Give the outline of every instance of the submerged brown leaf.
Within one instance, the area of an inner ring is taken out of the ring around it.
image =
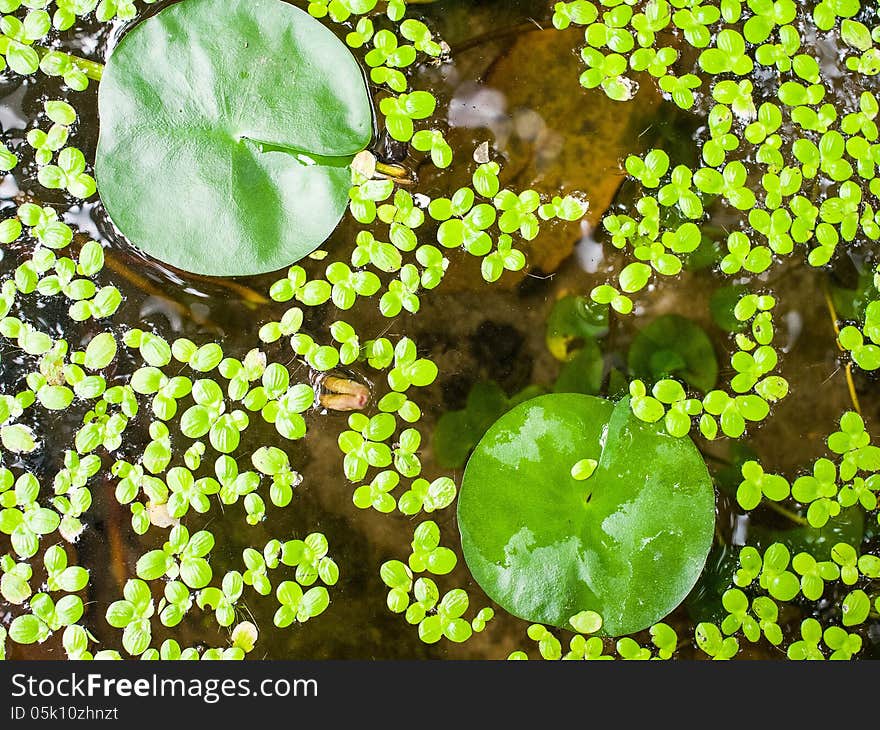
[[[491,146],[502,165],[501,184],[518,191],[532,187],[544,196],[573,193],[590,202],[585,221],[543,223],[537,239],[523,246],[528,258],[528,268],[551,274],[567,258],[590,227],[597,225],[614,198],[624,178],[623,161],[627,155],[646,151],[654,137],[652,133],[662,100],[652,80],[642,84],[633,100],[627,103],[612,101],[600,89],[586,90],[578,82],[584,67],[578,52],[584,42],[582,28],[559,32],[552,29],[523,32],[485,69],[481,83],[466,82],[454,90],[450,110],[450,141],[460,160],[471,155],[487,137],[487,128],[494,138]],[[419,169],[420,177],[432,177],[452,191],[470,183],[471,166],[461,165],[439,173],[430,169]],[[472,288],[483,283],[476,264],[452,282],[444,282],[444,289]],[[499,284],[511,286],[521,281],[525,273],[506,274]]]
[[[581,192],[591,204],[586,219],[596,226],[612,201],[623,179],[622,163],[627,155],[643,151],[651,137],[650,130],[662,98],[653,83],[643,83],[633,101],[625,103],[610,100],[600,89],[586,90],[577,81],[584,67],[576,51],[584,44],[581,28],[561,32],[548,31],[524,34],[489,71],[487,84],[503,92],[506,98],[511,127],[505,150],[508,159],[502,181],[519,189],[529,187],[558,194]],[[562,223],[543,227],[540,236],[528,246],[529,266],[552,273],[570,253],[581,235],[580,223]]]

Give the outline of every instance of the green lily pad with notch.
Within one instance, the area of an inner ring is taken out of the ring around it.
[[[471,573],[489,597],[511,613],[525,620],[569,628],[569,617],[589,609],[603,616],[603,631],[614,636],[638,632],[674,611],[694,586],[704,566],[712,541],[715,518],[714,487],[704,462],[690,438],[675,438],[657,426],[643,423],[632,415],[627,398],[617,403],[581,394],[551,394],[527,401],[500,418],[480,441],[466,468],[459,496],[458,519],[464,556]],[[570,475],[573,464],[588,457],[599,463],[587,481],[577,481]]]
[[[677,315],[664,315],[657,318],[638,333],[630,348],[628,362],[630,369],[635,377],[652,383],[667,377],[677,377],[699,391],[706,393],[714,388],[718,375],[718,362],[710,339],[701,327],[687,318]]]
[[[300,9],[280,0],[183,0],[138,23],[122,39],[109,58],[99,90],[100,133],[95,166],[99,194],[110,218],[131,243],[164,263],[197,274],[223,276],[253,275],[283,269],[317,249],[335,229],[347,207],[351,160],[370,143],[373,131],[372,105],[361,68],[344,44],[326,27]]]

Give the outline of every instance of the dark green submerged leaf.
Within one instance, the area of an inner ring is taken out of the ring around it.
[[[705,393],[711,391],[717,381],[718,365],[712,344],[705,332],[701,327],[687,318],[676,315],[663,315],[652,322],[638,333],[629,351],[629,366],[635,376],[652,383],[667,377],[678,377],[691,386]]]
[[[463,410],[449,411],[439,417],[434,434],[433,443],[435,457],[440,465],[446,468],[458,469],[464,466],[470,453],[485,433],[498,418],[520,403],[543,393],[541,386],[531,385],[509,398],[504,391],[496,382],[476,382],[472,387]]]
[[[567,628],[569,618],[584,609],[602,614],[606,633],[618,636],[644,629],[671,612],[691,590],[703,568],[711,543],[714,524],[714,492],[707,468],[690,438],[675,438],[632,417],[627,399],[618,403],[579,394],[556,394],[539,397],[518,406],[495,423],[478,445],[467,466],[459,498],[458,519],[465,559],[475,579],[491,598],[513,614],[528,620]],[[586,481],[572,478],[571,467],[582,459],[596,459],[598,467]]]
[[[752,526],[749,531],[750,543],[762,551],[775,542],[779,542],[785,545],[793,556],[802,551],[810,553],[816,560],[831,560],[832,548],[839,543],[845,543],[858,549],[865,534],[866,528],[863,510],[856,508],[850,508],[841,511],[839,515],[820,528],[805,526],[782,530],[774,530],[758,525]]]
[[[113,222],[135,245],[164,262],[194,273],[223,276],[265,273],[290,265],[316,249],[332,232],[346,210],[351,158],[369,144],[372,134],[372,107],[361,69],[348,50],[327,28],[303,11],[280,0],[182,0],[137,25],[124,36],[107,63],[99,94],[101,129],[96,161],[99,193]]]
[[[602,337],[607,334],[609,327],[608,318],[609,306],[597,304],[587,297],[577,296],[566,296],[555,303],[547,321],[546,340],[548,348],[557,359],[564,361],[572,359],[577,351],[587,341]]]

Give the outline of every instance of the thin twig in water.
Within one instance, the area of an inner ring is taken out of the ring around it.
[[[801,516],[783,507],[777,503],[765,499],[762,504],[778,514],[801,526],[809,526],[809,522]]]
[[[454,56],[463,53],[491,42],[503,40],[511,37],[538,31],[546,30],[535,21],[531,21],[512,26],[505,29],[490,31],[486,33],[475,36],[455,46],[451,47],[449,55]]]
[[[839,339],[840,331],[838,323],[839,320],[833,300],[828,287],[827,282],[823,281],[823,291],[835,335],[835,341],[838,347],[841,352],[847,352],[840,344]],[[862,412],[856,391],[852,371],[852,365],[848,361],[844,369],[850,397],[855,410],[860,416]]]

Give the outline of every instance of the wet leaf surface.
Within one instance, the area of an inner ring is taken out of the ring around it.
[[[303,11],[279,0],[189,0],[168,7],[128,32],[109,58],[99,94],[101,130],[95,166],[99,192],[113,222],[136,246],[165,263],[190,272],[220,276],[252,275],[284,268],[316,249],[336,227],[347,206],[351,157],[367,146],[373,133],[371,104],[358,63],[333,33]]]
[[[689,438],[676,438],[633,417],[627,399],[617,403],[585,395],[553,394],[525,402],[498,420],[478,445],[466,468],[459,499],[458,518],[464,556],[473,576],[490,597],[511,613],[527,620],[565,627],[570,617],[585,609],[602,614],[606,633],[619,635],[643,630],[672,611],[691,590],[703,568],[711,543],[715,518],[713,484],[701,456]],[[599,462],[592,476],[582,482],[572,476],[572,466],[586,458]]]

